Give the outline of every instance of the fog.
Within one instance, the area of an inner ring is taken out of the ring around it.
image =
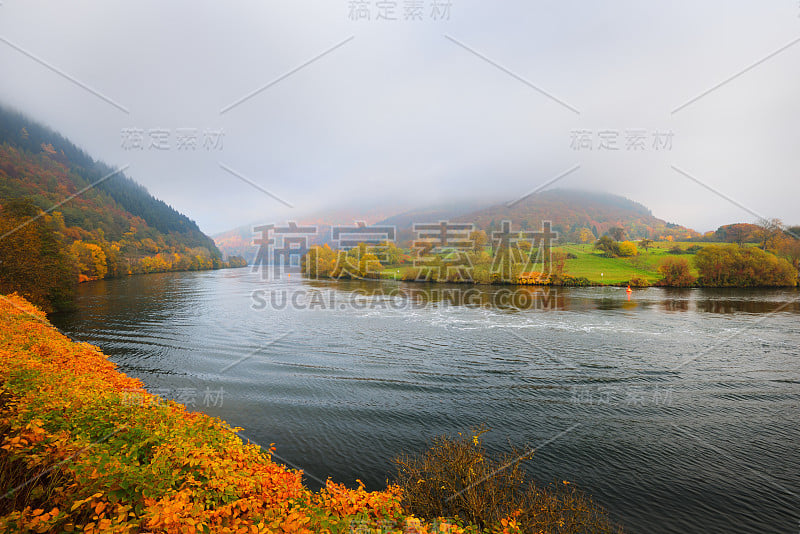
[[[793,0],[764,3],[729,1],[688,2],[440,1],[353,2],[348,0],[243,2],[129,1],[104,2],[1,0],[0,11],[0,100],[61,132],[92,155],[115,167],[131,164],[127,173],[157,196],[197,221],[204,232],[215,233],[255,221],[298,219],[322,212],[367,210],[386,214],[426,204],[482,199],[510,201],[542,186],[591,189],[624,195],[651,208],[654,215],[704,232],[728,223],[773,216],[797,225],[800,68],[800,6]],[[394,14],[380,9],[395,4]]]

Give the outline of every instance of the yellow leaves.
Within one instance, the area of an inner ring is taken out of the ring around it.
[[[29,508],[14,521],[22,522],[30,532],[135,532],[146,531],[195,534],[208,532],[254,534],[273,532],[310,533],[347,525],[355,516],[378,528],[386,520],[402,520],[401,489],[395,485],[378,492],[369,492],[361,480],[354,490],[330,481],[316,494],[302,485],[302,474],[271,461],[274,443],[263,453],[258,446],[243,443],[226,424],[199,413],[189,413],[183,405],[141,401],[132,410],[127,393],[150,399],[141,382],[121,374],[100,350],[88,344],[72,342],[48,325],[41,312],[17,296],[0,303],[0,385],[6,382],[11,372],[34,376],[18,386],[28,390],[8,400],[0,411],[0,425],[5,429],[0,448],[18,450],[40,470],[59,464],[58,485],[52,488],[53,509]],[[12,514],[0,516],[0,532],[10,519]],[[111,428],[116,430],[108,443],[97,437],[108,436]],[[146,454],[139,439],[153,444]],[[427,526],[417,520],[421,532],[428,532]]]

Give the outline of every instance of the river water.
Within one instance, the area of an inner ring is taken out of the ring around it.
[[[436,286],[390,282],[308,281],[297,275],[269,282],[247,268],[210,272],[154,274],[81,285],[77,311],[50,317],[70,337],[98,345],[128,374],[142,379],[150,390],[243,428],[241,435],[264,446],[275,442],[279,459],[305,471],[308,484],[314,488],[329,477],[352,485],[359,478],[371,489],[380,489],[393,472],[392,458],[425,449],[431,438],[487,424],[486,444],[494,453],[535,447],[534,458],[525,465],[531,477],[544,483],[567,480],[586,491],[631,533],[800,532],[800,296],[795,290],[636,290],[629,298],[622,288],[561,289]]]

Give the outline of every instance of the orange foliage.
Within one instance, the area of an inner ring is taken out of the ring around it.
[[[162,401],[145,391],[140,380],[125,376],[97,347],[72,341],[49,325],[44,313],[17,295],[0,296],[0,443],[0,480],[10,481],[11,490],[0,514],[0,532],[101,532],[232,533],[393,532],[473,532],[443,521],[430,525],[405,516],[400,508],[401,492],[395,485],[378,492],[367,492],[362,484],[353,490],[331,481],[320,492],[312,492],[302,484],[302,473],[272,461],[273,446],[265,450],[256,445],[242,442],[225,422],[199,413],[188,412],[184,405]]]

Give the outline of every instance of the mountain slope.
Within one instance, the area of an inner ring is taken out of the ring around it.
[[[149,227],[162,234],[174,234],[173,244],[194,247],[206,247],[213,255],[220,256],[212,240],[201,232],[195,222],[154,197],[143,187],[121,173],[105,178],[115,170],[104,163],[96,161],[61,135],[15,111],[0,106],[0,144],[4,145],[0,161],[0,199],[17,198],[30,195],[41,209],[47,209],[66,198],[65,193],[72,194],[96,182],[95,187],[79,196],[89,202],[75,204],[84,210],[93,208],[97,211],[111,209],[124,218],[138,217]],[[109,238],[118,239],[130,228],[118,218],[114,224],[101,224],[98,218],[86,213],[78,214],[74,205],[66,204],[61,210],[68,222],[86,221],[93,226],[84,230],[92,230],[102,227],[105,232],[112,232]]]
[[[663,220],[653,216],[649,209],[638,203],[617,195],[576,190],[554,189],[532,195],[517,203],[496,205],[457,217],[455,221],[475,223],[479,229],[490,231],[499,229],[503,220],[511,220],[513,229],[539,229],[543,221],[551,221],[554,229],[559,232],[561,239],[572,242],[594,240],[614,226],[624,228],[627,239],[640,238],[662,239],[672,235],[675,240],[700,236],[692,230]],[[591,237],[587,234],[581,230],[589,230]]]
[[[59,276],[57,280],[43,272],[45,264],[58,265],[61,273],[74,272],[74,281],[103,278],[140,273],[218,268],[224,266],[220,253],[211,239],[201,232],[195,222],[149,194],[145,188],[101,162],[97,162],[62,136],[14,111],[0,107],[0,293],[17,290],[47,308],[54,309],[69,301],[69,289],[63,286],[69,277]],[[38,284],[39,280],[50,280],[49,284]]]

